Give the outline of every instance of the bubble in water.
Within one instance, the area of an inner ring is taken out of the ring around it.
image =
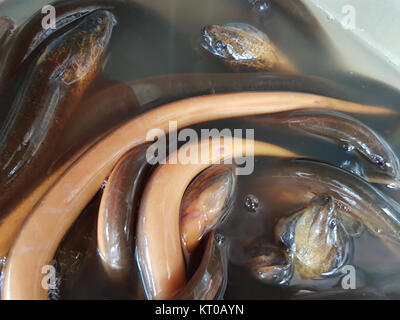
[[[329,227],[332,229],[333,229],[337,226],[337,222],[336,219],[332,219],[329,223]]]
[[[264,13],[268,11],[270,7],[270,2],[266,0],[248,0],[248,1],[252,6],[258,13]]]
[[[384,166],[386,162],[384,158],[382,156],[375,154],[373,157],[373,162],[378,165],[380,166]]]
[[[256,212],[259,206],[259,199],[255,196],[251,194],[250,194],[245,197],[245,207],[246,207],[248,211],[252,212]]]
[[[225,239],[224,235],[220,234],[216,234],[215,237],[215,241],[217,242],[218,246],[223,246],[225,241]]]
[[[354,146],[347,143],[343,143],[342,145],[342,149],[346,151],[346,152],[350,152],[354,150],[355,148]]]
[[[103,190],[104,190],[108,182],[108,181],[106,178],[102,183],[100,189]]]

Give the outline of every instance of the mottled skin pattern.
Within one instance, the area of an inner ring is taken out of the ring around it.
[[[20,95],[14,101],[12,111],[7,118],[6,125],[1,129],[0,146],[2,157],[0,161],[2,170],[0,174],[1,187],[8,184],[22,165],[34,155],[44,142],[44,138],[52,128],[59,130],[60,125],[64,120],[65,116],[72,113],[74,104],[79,99],[94,77],[98,68],[98,64],[108,42],[111,34],[110,22],[112,18],[109,13],[99,12],[87,18],[75,28],[53,41],[49,46],[45,47],[27,75],[20,89]],[[41,126],[37,125],[36,119],[40,120]],[[63,107],[64,103],[68,104]]]
[[[313,198],[307,208],[287,218],[281,219],[276,228],[277,233],[281,241],[292,251],[294,258],[293,257],[294,268],[302,279],[311,279],[316,278],[325,273],[332,271],[339,266],[344,260],[347,236],[340,222],[340,217],[335,207],[333,198],[327,195],[321,195]]]
[[[7,46],[8,52],[7,60],[3,67],[0,64],[0,69],[2,69],[0,81],[0,87],[4,86],[9,89],[9,84],[13,82],[19,73],[28,66],[24,63],[25,59],[30,64],[34,59],[33,55],[41,49],[41,45],[46,42],[67,27],[76,24],[80,19],[96,10],[102,9],[107,10],[112,7],[111,0],[103,0],[95,6],[92,0],[60,0],[52,3],[56,10],[56,29],[51,29],[43,30],[42,24],[43,14],[40,9],[34,14],[24,23],[18,26],[13,33],[12,42]]]
[[[15,98],[4,125],[0,130],[0,194],[1,217],[0,234],[0,255],[6,254],[15,233],[25,217],[7,217],[12,208],[29,188],[28,180],[33,187],[40,179],[51,171],[50,167],[60,154],[61,150],[57,149],[63,134],[63,129],[84,93],[98,72],[106,52],[113,28],[116,22],[113,14],[108,11],[100,10],[85,17],[73,28],[54,39],[46,46],[42,47],[36,60],[32,62],[18,89],[19,94]]]
[[[249,71],[282,71],[295,72],[295,68],[287,59],[272,43],[268,41],[268,37],[260,31],[246,30],[232,26],[227,26],[211,25],[203,28],[201,34],[202,47],[214,56],[220,59],[234,71],[248,70]]]

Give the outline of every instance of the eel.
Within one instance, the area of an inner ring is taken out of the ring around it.
[[[279,51],[263,32],[250,25],[241,23],[233,23],[225,25],[209,25],[204,27],[201,31],[201,47],[235,71],[247,70],[254,71],[274,71],[292,73],[296,73],[297,69],[292,65],[282,52]]]
[[[206,170],[194,179],[188,187],[182,199],[180,213],[180,230],[182,247],[186,254],[192,253],[197,247],[202,238],[210,229],[214,229],[229,213],[235,191],[236,181],[236,177],[233,166],[217,165]]]
[[[263,179],[268,178],[269,183],[279,189],[294,188],[297,190],[297,194],[290,194],[294,198],[290,201],[298,203],[306,203],[314,196],[318,194],[328,194],[335,199],[335,207],[342,215],[345,214],[362,223],[371,233],[396,245],[400,245],[400,205],[394,200],[377,189],[361,178],[347,171],[319,161],[304,159],[293,159],[276,165],[273,171],[267,171],[266,175],[255,177],[254,183],[261,186],[264,185]]]
[[[101,199],[98,217],[97,228],[97,241],[99,253],[106,267],[106,271],[112,276],[117,275],[122,272],[134,257],[136,219],[141,193],[138,191],[142,189],[144,184],[144,180],[150,168],[146,156],[146,151],[149,145],[145,144],[135,148],[123,156],[116,165],[109,177]]]
[[[266,284],[279,285],[287,285],[293,274],[293,265],[291,256],[282,249],[264,245],[260,245],[260,243],[257,243],[250,246],[249,250],[253,256],[246,262],[246,266],[252,276],[259,281]]]
[[[43,14],[40,9],[25,22],[15,29],[13,40],[7,51],[7,60],[0,69],[1,79],[0,87],[2,87],[7,83],[13,83],[17,75],[26,67],[28,56],[33,58],[28,60],[36,59],[32,54],[38,51],[42,45],[52,39],[53,35],[57,35],[64,30],[79,23],[81,19],[97,10],[105,10],[113,8],[112,1],[105,1],[100,5],[98,4],[94,5],[92,0],[82,0],[78,1],[72,0],[63,0],[52,3],[56,11],[56,28],[43,29],[42,24]]]
[[[196,270],[186,284],[171,300],[213,300],[222,297],[224,293],[226,285],[226,278],[225,276],[227,271],[226,252],[219,246],[215,237],[215,231],[211,231],[205,238],[206,242],[200,262]]]
[[[249,120],[264,124],[276,124],[288,127],[304,133],[311,134],[335,142],[347,151],[355,151],[371,164],[373,165],[374,173],[368,174],[361,171],[359,172],[360,176],[367,175],[366,179],[371,182],[384,183],[392,187],[399,187],[400,171],[400,162],[397,156],[385,139],[373,130],[362,123],[348,115],[332,111],[324,111],[320,111],[306,112],[298,111],[279,116],[258,118]]]
[[[82,20],[79,24],[54,40],[42,50],[40,55],[28,71],[28,75],[21,87],[19,95],[15,97],[11,110],[4,125],[0,130],[0,149],[1,153],[0,168],[0,187],[1,195],[0,204],[2,208],[0,232],[2,235],[0,241],[0,255],[5,255],[19,227],[24,220],[28,212],[22,214],[9,216],[7,207],[12,206],[11,197],[16,190],[24,189],[32,174],[40,173],[46,175],[48,164],[54,156],[52,153],[64,133],[63,130],[74,109],[79,106],[79,102],[83,94],[98,73],[101,62],[105,55],[116,21],[114,15],[108,11],[96,11]]]
[[[146,184],[140,205],[137,229],[137,239],[138,261],[143,284],[148,299],[169,299],[183,287],[186,281],[186,275],[184,257],[182,249],[180,233],[180,211],[181,201],[185,191],[193,179],[202,171],[214,164],[223,162],[224,160],[247,155],[260,156],[295,157],[295,154],[284,149],[264,142],[224,137],[224,142],[218,146],[214,146],[207,140],[186,144],[177,151],[169,155],[166,164],[159,165]],[[196,161],[188,163],[170,163],[169,159],[174,159],[187,154],[193,154],[195,151],[204,161]],[[168,185],[172,180],[174,184],[174,193],[170,192]]]
[[[40,287],[41,267],[51,260],[63,236],[88,203],[93,197],[120,157],[135,146],[145,143],[148,131],[157,127],[163,130],[168,130],[170,120],[177,121],[178,129],[198,123],[230,117],[236,117],[303,109],[308,108],[325,108],[348,112],[358,112],[366,114],[393,114],[392,110],[374,106],[368,106],[310,94],[281,92],[258,92],[254,93],[239,93],[205,96],[181,100],[149,111],[133,119],[106,136],[91,147],[76,161],[70,161],[49,176],[30,194],[8,213],[10,217],[24,216],[30,212],[30,216],[21,229],[15,229],[20,231],[8,256],[8,262],[4,270],[4,279],[2,293],[3,299],[32,299],[47,298],[47,292]],[[0,232],[2,238],[6,232]],[[26,248],[36,248],[33,250],[26,250]],[[42,198],[36,207],[35,203]]]
[[[294,270],[299,274],[302,279],[312,279],[317,278],[324,274],[330,273],[342,266],[346,257],[346,246],[348,237],[342,224],[340,213],[335,207],[334,198],[327,194],[317,194],[310,202],[307,207],[292,215],[281,219],[276,226],[276,232],[280,241],[284,243],[286,247],[290,249],[293,255],[293,260]]]

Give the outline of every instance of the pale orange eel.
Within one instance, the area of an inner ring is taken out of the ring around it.
[[[198,143],[186,145],[168,157],[167,163],[159,166],[150,178],[146,185],[140,206],[137,228],[137,240],[138,260],[142,278],[147,296],[152,299],[169,299],[181,289],[186,281],[185,263],[181,243],[181,237],[179,225],[181,200],[188,185],[199,173],[215,163],[228,158],[232,158],[248,154],[283,157],[296,157],[297,155],[282,148],[264,142],[254,141],[254,149],[251,149],[249,141],[236,138],[225,138],[222,147],[215,148],[209,140],[203,140]],[[196,148],[199,154],[208,155],[207,160],[188,164],[174,163],[170,164],[169,159],[179,158],[183,154],[191,153]]]
[[[258,92],[256,93],[239,93],[204,96],[177,101],[150,111],[128,122],[107,136],[92,147],[70,166],[66,172],[58,171],[51,176],[17,207],[10,213],[9,218],[21,216],[30,211],[30,216],[24,224],[9,253],[4,273],[2,292],[2,299],[48,299],[47,291],[41,287],[42,267],[50,263],[62,238],[87,204],[95,194],[119,158],[127,151],[145,142],[148,131],[157,128],[168,131],[169,121],[177,121],[179,128],[202,122],[231,117],[237,117],[297,110],[307,108],[319,108],[366,114],[394,114],[392,110],[374,106],[368,106],[310,94],[286,92]],[[35,206],[36,199],[41,199]]]

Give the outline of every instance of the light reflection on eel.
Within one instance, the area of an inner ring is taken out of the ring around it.
[[[400,185],[399,181],[400,175],[400,163],[398,157],[387,142],[378,134],[373,130],[359,121],[347,115],[332,111],[327,111],[319,110],[315,112],[307,112],[297,111],[282,115],[260,117],[250,120],[264,125],[268,124],[271,125],[276,124],[286,126],[301,132],[310,134],[331,141],[335,142],[347,151],[355,151],[366,160],[373,165],[374,169],[372,173],[361,169],[358,172],[350,167],[350,171],[360,176],[371,183],[383,184],[398,189]]]
[[[283,92],[260,92],[258,93],[241,93],[205,96],[181,100],[155,109],[133,119],[104,138],[87,151],[64,172],[60,169],[44,181],[34,192],[37,199],[42,198],[37,205],[29,198],[18,206],[10,215],[16,215],[30,211],[30,216],[22,228],[9,253],[5,270],[2,292],[2,299],[48,299],[48,292],[41,287],[42,267],[50,263],[63,237],[87,204],[93,197],[120,157],[133,148],[146,142],[146,135],[149,130],[157,128],[167,131],[171,120],[178,122],[178,129],[202,122],[226,118],[272,113],[310,108],[319,109],[324,108],[338,111],[368,114],[393,114],[391,110],[383,108],[363,105],[315,95]],[[154,298],[158,298],[159,292],[168,291],[165,287],[156,292]]]

